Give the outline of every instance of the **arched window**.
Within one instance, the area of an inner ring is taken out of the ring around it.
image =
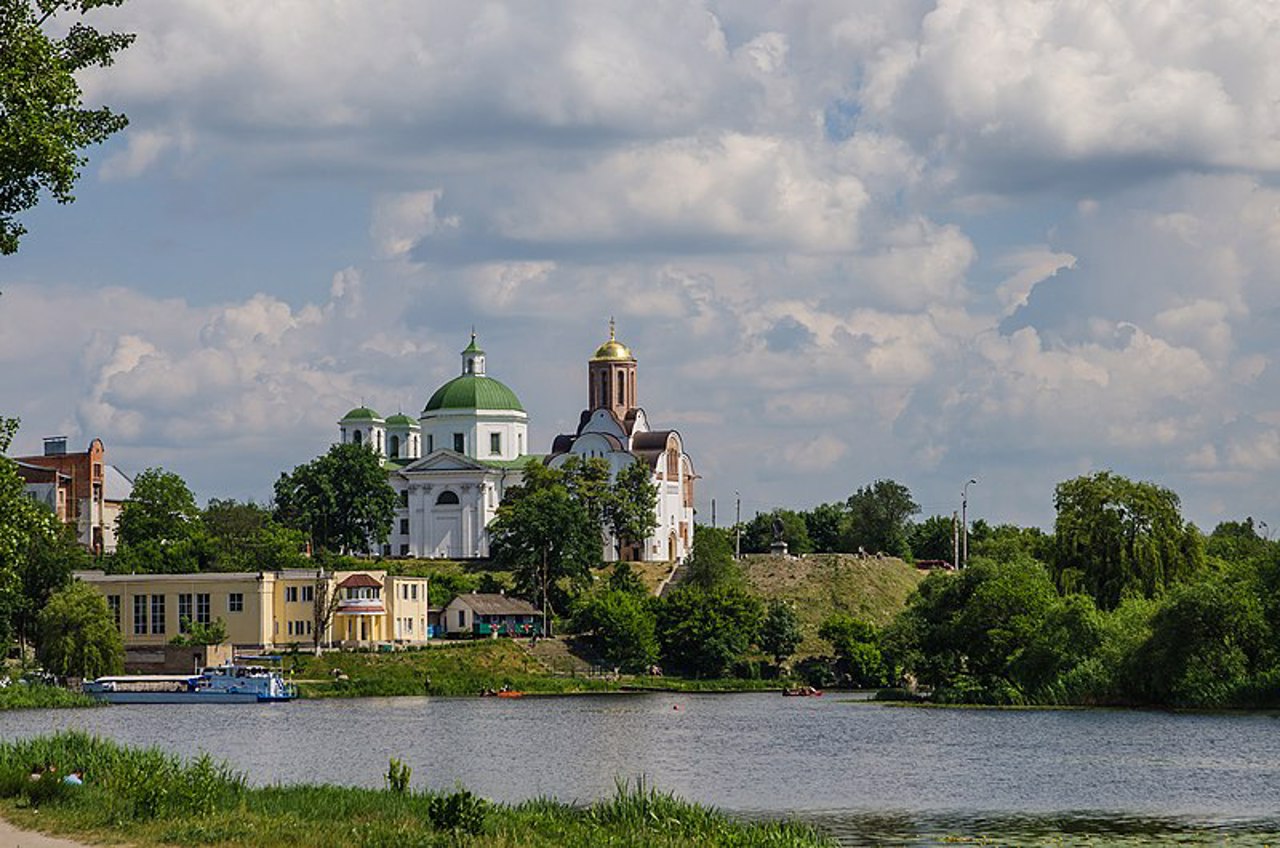
[[[437,498],[436,505],[458,505],[460,502],[457,494],[453,491],[445,490]]]
[[[397,435],[392,435],[389,440],[390,444],[390,456],[393,458],[398,458],[400,449],[400,437]]]
[[[615,372],[616,394],[616,404],[620,406],[625,405],[624,395],[625,395],[624,375],[622,371]]]
[[[353,433],[353,438],[352,440],[354,444],[358,445],[362,444],[363,437],[363,433],[359,430],[355,430]]]

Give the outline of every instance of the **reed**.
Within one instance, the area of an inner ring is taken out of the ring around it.
[[[128,748],[74,731],[50,736],[0,743],[0,812],[17,824],[100,841],[124,841],[138,845],[216,845],[228,848],[286,845],[308,848],[340,844],[370,848],[399,848],[421,846],[580,848],[602,845],[671,848],[690,846],[740,846],[744,848],[812,848],[834,844],[812,828],[785,822],[739,822],[716,810],[686,802],[642,784],[619,783],[613,797],[582,808],[543,798],[515,805],[492,804],[461,788],[450,791],[368,789],[318,785],[248,787],[244,775],[205,756],[189,761],[158,750]],[[36,765],[57,764],[59,773],[77,769],[85,773],[85,786],[32,791],[29,770]]]
[[[103,703],[86,695],[59,687],[42,684],[27,684],[17,683],[0,688],[0,710],[34,709],[101,706]]]

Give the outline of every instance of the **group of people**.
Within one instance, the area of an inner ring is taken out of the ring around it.
[[[44,780],[54,781],[58,779],[58,770],[55,764],[42,765],[34,764],[28,779],[33,782]],[[69,785],[83,785],[84,781],[83,771],[76,769],[62,777],[62,782]]]

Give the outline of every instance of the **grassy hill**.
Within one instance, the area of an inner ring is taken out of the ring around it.
[[[792,601],[800,618],[805,637],[800,649],[801,654],[827,653],[830,646],[817,638],[817,630],[821,622],[833,613],[843,612],[879,625],[887,624],[904,606],[907,598],[923,578],[925,574],[897,558],[863,558],[847,554],[810,554],[798,559],[766,555],[749,555],[741,562],[748,580],[754,589],[766,598]]]

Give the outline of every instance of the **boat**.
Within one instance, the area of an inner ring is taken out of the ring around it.
[[[811,686],[802,686],[798,687],[791,687],[783,689],[782,695],[793,697],[817,697],[823,694],[822,690],[817,689]]]
[[[83,684],[82,689],[88,695],[113,704],[141,703],[256,703],[289,701],[297,697],[296,688],[285,682],[278,671],[262,666],[228,663],[220,666],[210,667],[191,675],[126,675],[101,677]]]

